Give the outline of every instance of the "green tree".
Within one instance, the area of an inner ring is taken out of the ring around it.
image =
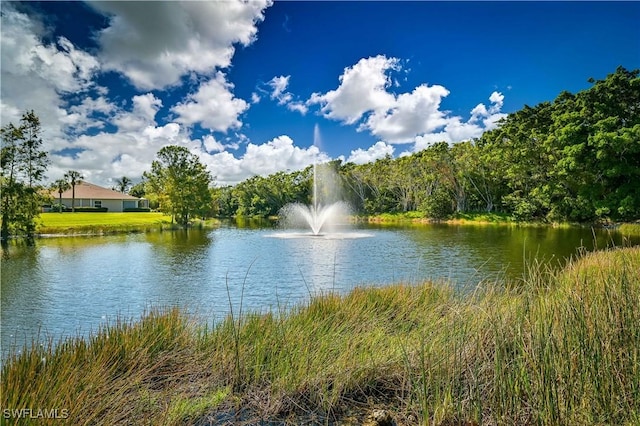
[[[140,198],[144,198],[146,194],[145,189],[145,182],[143,181],[131,186],[128,193],[133,196]]]
[[[640,119],[640,70],[629,71],[620,66],[614,73],[609,75],[603,80],[590,80],[592,87],[574,95],[564,93],[555,101],[558,106],[554,112],[554,120],[547,142],[548,149],[558,154],[557,159],[553,164],[552,173],[560,178],[560,184],[557,189],[558,198],[557,207],[561,214],[580,221],[607,218],[626,220],[637,218],[640,214]]]
[[[122,193],[127,193],[128,189],[131,187],[132,181],[128,177],[124,176],[122,178],[116,179],[116,185],[113,190],[115,190]]]
[[[1,236],[2,242],[6,242],[11,234],[15,231],[18,213],[18,201],[23,188],[23,183],[19,180],[20,146],[20,141],[22,137],[21,130],[10,123],[1,129],[2,144],[1,155],[1,182],[2,218]]]
[[[209,186],[213,182],[213,178],[204,165],[200,162],[199,158],[184,147],[172,145],[164,147],[158,152],[149,172],[145,172],[144,176],[147,182],[146,189],[158,197],[160,210],[172,215],[173,220],[182,226],[187,226],[191,217],[196,215],[205,216],[211,209],[212,200]]]
[[[58,179],[52,184],[51,189],[58,192],[59,196],[59,200],[58,204],[59,212],[62,213],[64,209],[62,203],[62,193],[67,190],[71,188],[70,183],[65,179]]]
[[[35,219],[39,215],[40,207],[44,200],[41,194],[42,186],[40,182],[44,179],[49,160],[46,152],[42,150],[42,145],[40,121],[34,111],[28,111],[22,115],[19,128],[10,123],[2,128],[1,134],[2,140],[0,187],[2,206],[2,224],[0,234],[2,241],[6,242],[11,234],[25,234],[29,243],[33,242],[36,226]]]
[[[75,213],[75,187],[81,184],[84,177],[80,172],[74,170],[70,170],[65,173],[64,177],[70,185],[72,190],[72,212]]]

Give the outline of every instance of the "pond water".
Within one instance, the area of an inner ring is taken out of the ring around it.
[[[3,357],[12,347],[20,347],[34,338],[59,340],[63,336],[86,335],[116,317],[137,318],[151,307],[179,306],[190,312],[213,320],[223,318],[230,309],[260,311],[282,309],[305,300],[312,294],[333,291],[344,293],[356,286],[377,286],[399,282],[414,283],[429,279],[448,281],[460,288],[473,288],[484,279],[517,279],[522,276],[525,259],[539,258],[558,266],[581,247],[591,250],[595,246],[622,245],[621,236],[612,232],[579,228],[429,225],[404,227],[360,227],[341,234],[316,237],[282,232],[265,223],[247,223],[240,227],[236,223],[223,225],[216,229],[145,233],[94,237],[62,237],[39,239],[35,247],[11,246],[2,252],[1,297],[1,340]]]

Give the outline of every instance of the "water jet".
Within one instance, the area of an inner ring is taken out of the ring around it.
[[[289,238],[307,236],[337,239],[350,238],[359,238],[370,235],[366,234],[343,232],[348,225],[348,219],[351,209],[348,203],[340,199],[340,189],[335,171],[327,164],[318,164],[314,162],[312,169],[312,191],[310,204],[292,203],[286,205],[280,210],[281,225],[285,228],[308,229],[305,234],[275,234],[274,236],[285,238]],[[314,128],[314,146],[319,147],[320,143],[320,136],[318,124]]]

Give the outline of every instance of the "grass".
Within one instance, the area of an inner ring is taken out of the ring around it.
[[[240,420],[280,419],[283,424],[361,423],[373,407],[390,410],[398,424],[452,425],[604,424],[631,425],[640,423],[640,247],[589,253],[556,273],[533,262],[521,281],[505,288],[485,282],[473,294],[461,295],[444,285],[430,283],[355,289],[347,295],[323,294],[290,309],[266,313],[247,313],[208,325],[196,323],[175,309],[151,311],[138,322],[119,322],[106,326],[89,340],[73,339],[54,345],[35,346],[7,359],[2,370],[2,408],[39,407],[67,409],[72,424],[193,424],[206,418]]]
[[[640,223],[623,223],[618,227],[619,232],[625,236],[629,237],[640,237]]]
[[[152,212],[140,212],[122,213],[118,212],[108,213],[81,212],[73,213],[66,212],[64,213],[40,213],[40,222],[36,231],[40,234],[80,234],[84,233],[95,234],[164,228],[171,227],[171,217],[162,213]]]
[[[416,224],[437,222],[440,223],[446,223],[458,225],[486,225],[490,224],[511,225],[541,225],[536,222],[517,222],[509,215],[505,213],[487,212],[459,213],[454,214],[442,219],[434,219],[425,217],[423,213],[418,211],[408,211],[410,212],[387,213],[364,217],[364,221],[383,224],[408,223],[416,223]]]

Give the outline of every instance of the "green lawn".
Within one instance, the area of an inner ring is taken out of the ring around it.
[[[67,212],[63,213],[42,213],[40,216],[40,222],[38,228],[38,232],[42,234],[51,233],[97,232],[104,231],[115,231],[139,228],[147,228],[165,225],[171,223],[171,217],[162,213],[152,212],[112,213],[88,213],[84,212],[72,213]]]

